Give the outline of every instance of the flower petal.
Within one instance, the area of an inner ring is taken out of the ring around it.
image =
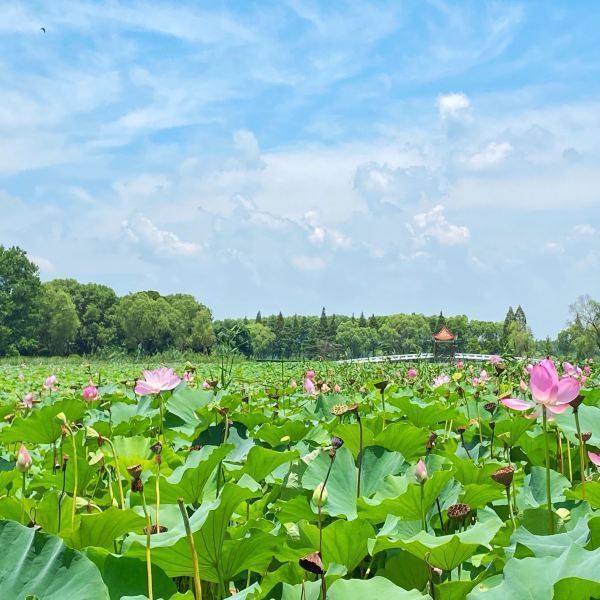
[[[551,404],[546,405],[546,408],[552,413],[556,414],[560,414],[562,413],[569,408],[569,404],[567,403],[565,404],[561,404],[549,405]]]
[[[580,387],[580,383],[575,379],[571,377],[567,377],[560,380],[558,384],[557,400],[555,401],[559,404],[567,404],[573,400],[579,395]]]
[[[512,409],[520,411],[529,410],[527,409],[533,408],[533,404],[518,398],[506,398],[501,400],[501,403],[505,406]]]
[[[591,462],[597,466],[600,467],[600,454],[594,453],[590,451],[588,451],[588,456]]]
[[[551,399],[553,395],[553,387],[558,386],[558,377],[555,369],[552,363],[550,362],[554,371],[554,377],[551,369],[550,371],[546,364],[542,364],[548,361],[543,361],[532,369],[530,376],[530,383],[532,395],[535,401],[544,403]]]

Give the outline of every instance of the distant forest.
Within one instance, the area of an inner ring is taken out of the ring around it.
[[[373,315],[328,315],[324,307],[319,316],[293,315],[262,315],[259,311],[255,318],[213,320],[211,310],[188,294],[162,295],[155,291],[140,291],[120,297],[110,287],[94,283],[80,283],[72,279],[59,279],[42,283],[36,266],[22,249],[16,247],[6,248],[0,245],[0,356],[133,353],[150,354],[169,350],[190,351],[209,354],[223,348],[250,357],[262,359],[347,358],[383,354],[429,352],[432,348],[432,335],[444,324],[458,337],[458,347],[461,352],[517,355],[552,354],[580,359],[600,353],[600,303],[588,297],[579,298],[571,308],[571,320],[555,339],[535,340],[522,307],[509,308],[503,322],[471,320],[463,314],[454,316],[413,314]]]

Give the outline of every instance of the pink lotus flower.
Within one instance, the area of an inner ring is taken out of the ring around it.
[[[181,381],[172,368],[161,367],[160,369],[151,371],[148,370],[144,371],[144,379],[136,382],[135,393],[139,395],[156,395],[163,391],[173,390]]]
[[[563,364],[563,370],[566,375],[572,377],[579,378],[583,372],[581,368],[577,366],[575,366],[570,363],[565,361]]]
[[[600,467],[600,454],[594,453],[590,451],[588,451],[588,456],[591,462],[598,467]]]
[[[428,478],[428,474],[426,466],[423,460],[419,459],[415,469],[415,476],[419,484],[423,484]]]
[[[89,401],[95,400],[98,396],[98,392],[97,388],[93,385],[92,381],[90,380],[88,384],[89,385],[85,387],[83,391],[83,396],[84,400]]]
[[[478,387],[481,383],[481,382],[479,378],[473,378],[472,381],[473,386]]]
[[[534,419],[541,414],[542,410],[546,409],[552,413],[559,414],[565,411],[568,407],[570,402],[578,396],[580,389],[580,383],[574,378],[568,376],[560,379],[553,362],[549,359],[544,359],[531,370],[530,387],[533,399],[533,403],[517,398],[511,398],[500,400],[504,405],[515,410],[524,411],[537,406],[536,411],[529,416]]]
[[[523,392],[527,391],[528,388],[527,385],[524,380],[521,379],[520,382],[519,386],[522,392],[523,390]]]
[[[446,374],[441,374],[434,378],[433,383],[433,387],[436,388],[441,386],[450,382],[450,376]]]
[[[589,365],[585,365],[583,368],[583,371],[584,375],[589,376],[591,373],[591,369]]]
[[[55,375],[51,375],[46,378],[46,379],[43,387],[48,390],[52,390],[56,389],[57,378]]]
[[[481,370],[480,375],[479,373],[479,378],[482,383],[485,383],[489,381],[490,379],[490,377],[486,370]]]
[[[529,375],[530,375],[534,367],[532,364],[527,364],[524,368],[524,372]]]
[[[418,376],[418,372],[416,368],[409,368],[407,372],[407,378],[410,379],[414,379]]]
[[[183,380],[186,382],[191,382],[193,377],[191,373],[189,371],[185,371],[183,375]]]
[[[30,393],[25,394],[22,400],[23,404],[26,408],[30,409],[33,407],[34,401],[34,397],[32,392],[28,392]]]
[[[21,444],[18,452],[15,466],[16,470],[22,473],[26,473],[30,468],[32,464],[32,460],[24,444]]]
[[[209,381],[205,379],[202,384],[202,389],[207,390],[213,389]]]
[[[305,378],[310,379],[312,379],[311,380],[315,378],[316,374],[314,370],[308,370],[305,375]]]
[[[333,391],[338,394],[341,392],[341,388],[339,384],[336,383],[334,386]]]
[[[312,378],[308,377],[308,373],[307,372],[307,376],[304,380],[303,386],[306,393],[313,395],[317,393],[316,387],[313,381],[312,382]],[[314,371],[313,373],[313,378],[314,376]]]
[[[460,370],[464,368],[464,362],[462,360],[458,360],[456,364],[456,368]]]
[[[490,363],[493,365],[497,365],[501,363],[502,362],[502,358],[498,355],[492,355],[490,358]]]

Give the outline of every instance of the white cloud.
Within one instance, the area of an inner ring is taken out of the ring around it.
[[[141,245],[159,255],[163,253],[167,255],[178,256],[189,256],[197,254],[201,251],[201,246],[198,244],[181,240],[177,235],[172,232],[160,229],[148,218],[138,213],[130,220],[123,221],[122,228],[131,242]]]
[[[560,244],[556,242],[548,242],[544,245],[544,249],[546,253],[554,255],[561,255],[565,253],[565,248]]]
[[[29,258],[33,263],[37,265],[43,275],[51,274],[55,272],[55,267],[53,263],[49,259],[39,256],[29,256]]]
[[[493,167],[501,163],[509,156],[513,149],[511,144],[507,142],[490,142],[485,148],[473,155],[468,160],[468,165],[475,170],[479,170]]]
[[[592,225],[588,224],[579,224],[574,226],[572,231],[575,235],[583,237],[592,236],[596,233],[596,229]]]
[[[422,243],[429,238],[433,238],[443,245],[454,245],[466,243],[469,239],[470,235],[469,229],[465,226],[455,225],[448,222],[444,214],[444,205],[437,205],[427,212],[416,214],[413,218],[414,228],[411,228],[415,236],[415,241]]]
[[[460,120],[465,118],[468,114],[471,104],[470,99],[463,93],[452,93],[438,96],[437,105],[439,113],[442,119],[447,120]]]
[[[309,272],[314,271],[318,271],[322,270],[327,266],[327,262],[321,257],[317,256],[299,255],[294,255],[291,260],[292,264],[299,270]]]

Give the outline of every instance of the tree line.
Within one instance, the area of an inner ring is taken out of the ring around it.
[[[432,335],[444,324],[458,337],[458,349],[462,352],[527,356],[538,354],[556,354],[582,359],[600,352],[600,304],[588,297],[581,298],[571,307],[572,319],[555,340],[534,340],[523,307],[510,308],[502,322],[473,320],[464,315],[453,316],[413,314],[395,314],[384,316],[327,315],[325,308],[316,316],[278,314],[263,317],[259,311],[255,318],[213,320],[210,309],[188,294],[162,295],[155,291],[134,292],[120,297],[109,286],[93,283],[80,283],[72,279],[58,279],[42,283],[36,266],[19,247],[5,248],[0,245],[0,356],[77,354],[84,355],[122,351],[147,354],[171,350],[211,353],[226,348],[250,357],[265,359],[346,358],[372,355],[430,352],[433,344]]]

